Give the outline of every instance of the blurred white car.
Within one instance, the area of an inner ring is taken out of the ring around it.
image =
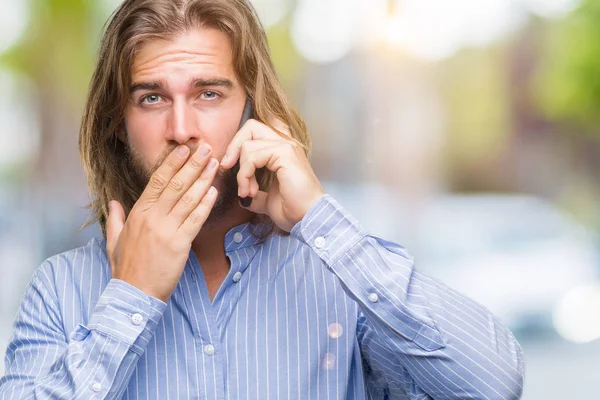
[[[419,206],[417,212],[406,212],[400,197],[380,186],[348,186],[330,183],[324,187],[371,232],[404,245],[414,255],[417,268],[437,278],[451,287],[485,305],[509,326],[523,334],[533,329],[539,334],[539,329],[557,330],[564,337],[565,328],[556,324],[585,324],[585,318],[570,318],[557,322],[553,314],[566,296],[581,287],[597,281],[600,269],[600,259],[597,240],[591,232],[573,221],[551,204],[543,200],[528,196],[491,194],[471,195],[445,195]],[[581,332],[594,328],[586,326],[572,326],[566,331]],[[564,338],[574,341],[582,341],[573,336]]]

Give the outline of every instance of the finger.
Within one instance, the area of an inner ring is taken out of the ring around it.
[[[213,181],[218,170],[218,161],[212,157],[207,166],[199,177],[183,195],[171,211],[169,215],[177,224],[178,227],[184,222],[189,215],[198,205],[209,189]]]
[[[175,174],[183,166],[189,155],[189,147],[181,145],[177,147],[169,154],[165,160],[152,175],[145,189],[140,197],[139,201],[148,205],[154,204]]]
[[[249,197],[254,198],[257,194],[259,191],[259,184],[256,178],[256,174],[253,174],[253,175],[250,180]]]
[[[263,191],[257,191],[254,195],[252,201],[249,206],[244,208],[258,214],[267,214],[267,193]]]
[[[256,181],[255,173],[257,169],[267,166],[269,170],[276,172],[279,167],[277,161],[279,157],[278,149],[282,149],[282,144],[278,143],[278,144],[260,148],[250,151],[245,151],[241,152],[240,163],[240,168],[237,175],[238,189],[238,196],[243,197],[249,197],[258,190],[258,184]],[[287,144],[285,141],[283,145]]]
[[[111,201],[109,204],[109,214],[106,221],[106,228],[107,240],[106,244],[108,253],[110,258],[112,258],[117,241],[124,226],[125,222],[125,213],[121,204],[117,201]],[[111,263],[111,267],[115,267],[112,264],[113,260],[110,259]]]
[[[256,174],[254,174],[246,180],[241,180],[238,174],[238,197],[243,198],[253,198],[259,190],[259,186],[258,182],[256,178]],[[240,181],[243,182],[240,187]]]
[[[265,139],[270,140],[279,140],[286,139],[284,135],[278,133],[266,125],[259,122],[253,119],[249,119],[243,126],[234,137],[229,145],[221,162],[221,167],[228,169],[232,167],[235,163],[238,160],[242,145],[245,141]]]
[[[185,235],[185,236],[191,240],[197,236],[200,230],[206,221],[215,203],[218,193],[216,189],[212,186],[211,186],[196,208],[191,212],[180,227],[178,231]]]
[[[203,172],[210,159],[210,155],[212,151],[211,147],[204,142],[189,158],[185,164],[171,179],[167,186],[161,194],[158,200],[159,207],[165,214],[170,212],[180,199],[187,191]]]
[[[244,154],[258,150],[263,148],[272,147],[281,144],[282,140],[277,140],[258,139],[254,140],[248,140],[242,143],[241,147],[240,156],[240,160],[244,158]],[[249,197],[253,197],[259,189],[259,185],[255,173],[249,177],[248,188]],[[239,193],[239,183],[238,185],[238,195]]]

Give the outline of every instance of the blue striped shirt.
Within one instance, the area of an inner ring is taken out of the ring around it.
[[[288,236],[274,235],[261,242],[250,234],[248,223],[228,231],[224,245],[232,267],[211,303],[201,267],[192,251],[176,290],[166,304],[111,276],[104,240],[94,239],[85,246],[47,259],[36,271],[24,295],[6,355],[6,374],[0,381],[0,399],[366,399],[519,399],[523,389],[523,360],[521,348],[509,330],[502,326],[487,309],[413,269],[413,261],[401,246],[368,234],[332,197],[325,194]]]

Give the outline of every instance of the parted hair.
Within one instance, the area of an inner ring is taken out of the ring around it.
[[[311,142],[304,121],[288,100],[279,82],[270,56],[266,34],[255,11],[248,0],[125,0],[110,18],[101,42],[98,57],[89,88],[79,134],[79,150],[86,175],[91,199],[89,217],[84,226],[98,222],[105,239],[109,200],[120,201],[127,216],[141,194],[135,175],[127,163],[127,145],[117,138],[117,133],[124,129],[124,113],[130,96],[131,70],[136,51],[148,40],[172,38],[194,28],[211,28],[219,30],[227,35],[231,43],[233,54],[233,65],[236,76],[254,106],[255,118],[275,129],[272,122],[278,119],[289,126],[292,137],[302,145],[307,155],[310,150]],[[259,180],[260,190],[267,190],[275,176],[269,171],[264,171]],[[270,223],[271,227],[260,232],[269,234],[276,229],[270,220],[257,216],[254,221]]]

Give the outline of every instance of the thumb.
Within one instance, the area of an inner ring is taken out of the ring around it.
[[[107,249],[111,255],[116,246],[117,241],[122,230],[124,226],[125,220],[125,213],[123,208],[119,202],[115,200],[109,201],[109,214],[107,220],[106,226],[107,238]]]

